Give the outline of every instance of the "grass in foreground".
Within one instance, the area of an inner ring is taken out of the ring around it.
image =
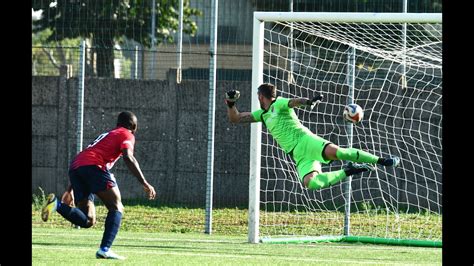
[[[152,205],[148,202],[135,203],[131,202],[124,202],[125,212],[123,217],[121,231],[148,232],[172,232],[187,233],[192,232],[199,233],[203,232],[205,224],[205,210],[201,208],[190,208],[179,206]],[[376,215],[361,213],[352,213],[351,218],[351,231],[354,235],[393,238],[441,240],[442,236],[440,215],[416,215],[412,214],[388,215],[384,214]],[[260,222],[262,235],[278,235],[282,234],[297,235],[341,235],[343,226],[344,214],[339,212],[316,212],[312,213],[278,212],[261,212]],[[231,208],[213,208],[213,233],[225,235],[246,235],[248,227],[247,209]],[[46,223],[42,222],[40,216],[40,204],[33,205],[32,224],[37,227],[58,228],[70,228],[71,224],[58,214],[53,215],[51,220]],[[107,211],[103,204],[97,204],[96,210],[97,214],[97,229],[103,228]]]
[[[102,236],[107,209],[99,203],[97,207],[97,224],[91,229],[75,229],[56,212],[47,223],[42,222],[40,216],[41,200],[33,202],[32,223],[32,243],[33,265],[91,265],[114,264],[143,265],[187,265],[191,264],[232,265],[316,264],[335,265],[388,265],[441,264],[441,249],[435,248],[406,247],[362,244],[336,243],[302,244],[247,244],[247,209],[222,208],[213,210],[213,235],[203,234],[205,211],[201,208],[193,208],[153,205],[144,205],[140,202],[125,202],[125,212],[120,231],[114,243],[113,250],[119,254],[128,257],[125,262],[98,260],[94,257]],[[306,230],[332,233],[336,235],[340,234],[334,213],[313,213],[315,219],[295,218],[300,214],[279,213],[263,214],[262,221],[270,218],[272,224],[283,224],[290,225]],[[417,225],[424,225],[436,237],[440,237],[439,218],[435,216],[403,216],[404,219],[410,218],[414,224],[409,227],[418,232]],[[380,225],[384,229],[385,221],[354,215],[352,221],[354,228],[368,228]]]
[[[95,255],[103,232],[98,229],[44,228],[33,226],[32,231],[32,265],[104,265],[108,264],[133,265],[247,265],[251,264],[264,265],[316,264],[333,265],[413,265],[418,264],[441,265],[441,248],[422,248],[376,245],[337,243],[302,244],[248,244],[245,236],[208,235],[201,233],[161,233],[120,231],[114,243],[113,250],[119,254],[128,257],[125,261],[96,260]]]

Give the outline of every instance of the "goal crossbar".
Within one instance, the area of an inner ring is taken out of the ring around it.
[[[262,22],[271,21],[302,22],[332,22],[336,23],[343,22],[349,23],[353,22],[368,23],[440,23],[442,20],[442,13],[365,13],[343,12],[333,12],[329,13],[325,12],[254,12],[254,19]]]

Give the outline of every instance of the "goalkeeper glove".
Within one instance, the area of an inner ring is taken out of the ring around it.
[[[322,94],[317,92],[315,96],[311,99],[308,99],[306,103],[306,105],[310,106],[312,110],[316,104],[317,103],[323,100],[323,96]]]
[[[225,101],[229,108],[232,108],[237,100],[239,99],[240,95],[240,91],[236,90],[229,90],[231,91],[227,91],[225,95]]]

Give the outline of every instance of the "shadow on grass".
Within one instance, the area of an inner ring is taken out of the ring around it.
[[[270,254],[267,252],[256,252],[255,248],[252,247],[237,249],[233,246],[229,246],[229,243],[218,243],[221,244],[225,244],[228,246],[220,247],[218,249],[211,247],[201,247],[179,246],[175,246],[153,245],[146,245],[124,244],[114,244],[115,247],[134,248],[153,250],[172,250],[178,252],[183,252],[205,254],[226,254],[224,255],[233,254],[238,254],[244,256],[257,256],[280,257],[285,257],[285,255],[277,254]]]
[[[205,205],[198,203],[190,203],[186,204],[178,203],[170,203],[162,202],[158,200],[150,200],[143,198],[138,198],[136,199],[122,199],[122,203],[126,206],[141,206],[148,207],[165,208],[198,209],[205,209]],[[230,209],[246,210],[248,207],[248,205],[234,206],[236,205],[229,206],[225,205],[213,204],[213,209],[221,209],[219,208],[225,209],[232,208]],[[100,200],[96,200],[94,203],[99,206],[104,204]]]

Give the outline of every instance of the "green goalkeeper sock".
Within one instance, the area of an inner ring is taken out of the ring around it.
[[[351,161],[359,163],[370,163],[374,164],[378,162],[379,158],[379,157],[376,156],[364,151],[358,149],[352,148],[341,148],[339,147],[336,152],[336,155],[338,159]]]
[[[332,185],[347,177],[345,171],[341,169],[341,170],[323,173],[317,175],[310,180],[308,184],[308,189],[315,190],[331,186]]]

